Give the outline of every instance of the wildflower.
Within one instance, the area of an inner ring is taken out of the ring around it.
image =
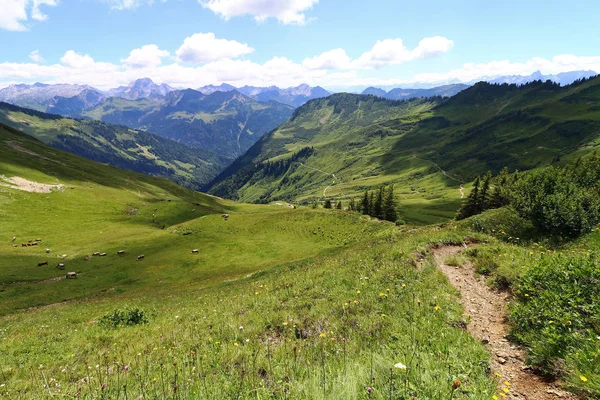
[[[343,337],[345,338],[342,338],[343,343],[344,342],[347,342],[347,338]]]
[[[499,377],[503,376],[497,372],[496,371],[495,376]]]
[[[359,294],[362,292],[359,290],[357,290],[356,293]]]
[[[503,388],[503,391],[508,394],[510,391],[508,388]]]
[[[354,300],[354,303],[355,305],[359,303],[358,300]]]
[[[382,292],[378,295],[381,297],[387,297],[389,296],[385,293]]]
[[[127,365],[125,365],[124,368],[125,371],[129,371],[130,367]]]
[[[106,389],[108,385],[105,383],[103,383],[101,387],[101,390],[105,390]]]
[[[174,317],[176,318],[174,319],[179,319],[180,316],[178,315]]]
[[[325,334],[324,332],[320,334],[321,339],[322,338],[326,337],[326,332]]]
[[[373,391],[373,388],[371,387],[367,387],[367,389],[366,389],[369,394]]]
[[[588,380],[585,376],[581,375],[580,378],[581,381],[583,382],[587,382]]]
[[[438,305],[437,304],[434,308],[434,309],[436,312],[440,310],[440,306]]]
[[[245,342],[248,343],[250,342],[250,339],[246,339]]]
[[[406,365],[402,364],[404,363],[399,362],[394,365],[395,368],[405,370],[407,369]]]
[[[286,322],[283,322],[283,326],[287,326],[288,324],[287,320]]]
[[[243,326],[239,326],[239,330],[243,330],[245,328]]]
[[[344,302],[344,306],[347,307],[348,305],[347,301],[345,304]]]
[[[461,385],[461,381],[457,379],[453,381],[453,385],[452,386],[453,390],[454,390],[458,389]]]
[[[506,381],[504,383],[505,386],[510,387],[511,386],[510,382]]]
[[[234,342],[234,346],[237,347],[240,345],[236,342]]]
[[[256,290],[255,295],[259,295],[259,292],[257,291]]]
[[[402,284],[402,288],[406,288],[406,284]]]
[[[493,395],[492,398],[492,400],[499,400],[499,398],[495,395]]]
[[[158,381],[158,379],[159,378],[155,377],[153,379],[154,382]]]

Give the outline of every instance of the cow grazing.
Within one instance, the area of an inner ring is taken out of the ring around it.
[[[95,252],[91,255],[96,256],[100,256],[100,253],[99,252]]]
[[[46,248],[48,249],[45,250],[47,255],[48,254],[50,253],[50,249]]]
[[[12,242],[15,242],[17,238],[16,237],[15,235],[12,239]]]
[[[100,253],[99,255],[100,257],[104,257],[108,254],[106,253]]]
[[[26,247],[29,245],[26,243],[22,243],[21,245],[22,247]]]
[[[195,254],[199,253],[199,250],[198,249],[194,249],[190,252],[193,254]]]
[[[67,257],[66,253],[65,255],[64,253],[61,257],[62,260],[65,260]]]
[[[41,238],[37,238],[36,237],[35,242],[40,242],[43,240]]]
[[[120,250],[116,253],[119,255],[124,255],[125,253],[125,251],[124,250]]]
[[[143,260],[145,257],[144,255],[141,255],[137,257],[137,261]]]
[[[28,246],[36,246],[39,244],[37,243],[32,243],[28,244]]]
[[[56,268],[63,270],[65,269],[65,265],[64,263],[60,263],[58,264],[57,264]]]
[[[49,262],[46,261],[38,263],[38,267],[45,266],[49,265],[48,264],[48,263]]]
[[[229,214],[223,214],[222,217],[224,220],[228,220],[229,216]]]
[[[68,272],[66,275],[66,279],[73,279],[77,278],[77,273],[75,272]]]

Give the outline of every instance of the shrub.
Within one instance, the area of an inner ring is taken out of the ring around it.
[[[116,310],[106,314],[100,318],[98,322],[100,326],[109,329],[115,329],[120,327],[133,326],[148,323],[148,313],[145,311],[138,308],[130,308],[132,309]]]
[[[600,355],[598,341],[600,328],[600,272],[594,255],[565,256],[561,255],[556,257],[547,257],[526,270],[524,274],[515,287],[515,299],[510,306],[512,327],[511,333],[514,338],[529,347],[529,362],[546,375],[561,375],[566,371],[577,376],[570,381],[582,383],[578,374],[585,376],[591,381],[600,377]]]

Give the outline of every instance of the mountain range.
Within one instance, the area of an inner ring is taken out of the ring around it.
[[[293,111],[293,107],[272,101],[268,102],[260,102],[235,91],[214,91],[208,95],[195,90],[170,91],[165,97],[131,100],[115,97],[110,98],[95,107],[85,111],[80,116],[109,123],[124,125],[132,128],[145,130],[192,147],[203,148],[225,157],[234,158],[241,155],[263,135],[275,128],[289,118]]]
[[[440,96],[443,97],[451,97],[463,90],[469,87],[469,85],[463,84],[452,84],[432,88],[430,89],[409,89],[395,88],[387,92],[382,89],[374,87],[370,87],[364,90],[361,94],[368,95],[372,95],[392,100],[404,100],[414,98],[423,98]]]
[[[522,85],[479,83],[447,99],[437,98],[394,101],[372,96],[348,94],[336,94],[324,99],[313,100],[298,108],[287,122],[261,139],[206,187],[212,194],[252,202],[269,202],[274,200],[305,201],[330,196],[360,196],[364,189],[378,186],[385,182],[394,182],[409,203],[412,195],[422,193],[429,202],[429,211],[444,207],[444,203],[453,200],[444,196],[444,188],[460,185],[489,170],[495,173],[505,166],[521,170],[535,168],[585,153],[600,144],[600,76],[565,86],[556,83],[536,81]]]
[[[142,131],[128,128],[123,126],[107,124],[99,121],[77,120],[23,108],[10,104],[0,102],[0,123],[28,134],[56,148],[96,161],[108,164],[112,166],[156,176],[166,177],[184,186],[197,190],[216,176],[232,160],[204,149],[196,149],[165,138]]]

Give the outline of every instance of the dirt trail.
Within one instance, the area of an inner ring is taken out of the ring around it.
[[[508,295],[489,288],[485,281],[476,277],[471,263],[467,261],[463,267],[455,267],[444,264],[445,258],[464,250],[464,246],[445,246],[433,250],[436,263],[452,285],[461,292],[461,302],[469,319],[468,330],[471,335],[485,343],[492,356],[491,369],[497,378],[500,390],[508,388],[510,392],[503,398],[524,400],[577,399],[577,397],[563,390],[555,384],[533,374],[524,363],[526,356],[525,351],[507,341],[508,327],[505,318],[507,311]],[[509,381],[510,387],[504,384]]]

